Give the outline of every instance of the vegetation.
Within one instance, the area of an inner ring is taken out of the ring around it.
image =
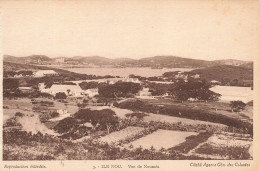
[[[183,107],[172,105],[168,105],[160,106],[147,103],[140,100],[137,100],[133,101],[129,101],[121,102],[120,104],[116,103],[114,104],[115,106],[120,108],[132,110],[137,112],[140,111],[150,113],[158,113],[167,115],[172,116],[186,118],[190,119],[199,120],[217,123],[223,124],[229,126],[238,128],[246,132],[247,133],[253,134],[253,125],[250,123],[242,121],[238,119],[232,118],[229,117],[224,115],[211,112],[199,109],[195,109],[187,107]]]
[[[126,97],[130,97],[134,95],[140,91],[142,87],[141,86],[141,85],[137,83],[127,82],[116,82],[115,84],[107,85],[100,87],[98,91],[99,91],[99,95],[107,98],[111,98]]]
[[[211,154],[223,156],[226,157],[228,157],[228,159],[232,159],[241,160],[248,159],[250,158],[250,154],[248,153],[248,149],[249,147],[232,146],[220,147],[216,147],[210,144],[206,143],[195,150],[197,153],[204,154],[213,155]]]
[[[209,90],[211,87],[212,86],[204,81],[198,81],[190,80],[187,82],[183,81],[179,81],[174,84],[170,90],[170,94],[174,96],[177,100],[186,101],[191,98],[196,100],[203,101],[217,101],[221,95],[210,90]]]
[[[187,153],[191,150],[198,146],[200,144],[208,140],[209,137],[212,136],[212,133],[206,132],[202,132],[197,135],[194,135],[187,137],[185,142],[178,145],[170,149],[170,150],[182,152],[180,153]]]
[[[67,95],[63,92],[58,92],[60,93],[56,93],[55,98],[56,99],[66,99],[67,97]]]
[[[170,89],[175,85],[171,84],[167,84],[155,83],[147,82],[145,85],[148,87],[153,97],[154,96],[161,96],[167,94],[165,93],[169,93]]]
[[[244,102],[240,101],[231,101],[230,104],[232,111],[238,112],[245,109],[246,105]]]
[[[239,86],[243,86],[242,81],[245,80],[253,80],[253,69],[243,67],[227,65],[219,65],[221,66],[216,66],[200,69],[196,69],[189,72],[189,74],[193,75],[196,74],[200,74],[200,78],[209,81],[216,80],[222,82],[223,85],[230,85]]]
[[[172,152],[168,153],[158,151],[158,153],[152,149],[144,149],[140,148],[129,150],[125,148],[121,149],[117,146],[100,143],[95,143],[90,140],[85,143],[75,143],[51,136],[46,134],[44,135],[40,133],[34,134],[28,133],[24,131],[14,130],[4,131],[3,136],[3,142],[4,146],[3,155],[3,160],[66,160],[114,160],[118,159],[145,160],[167,160],[202,159],[206,159],[194,156],[185,156],[181,154],[176,152]]]
[[[108,84],[106,83],[101,83],[93,81],[89,82],[82,82],[78,85],[84,90],[96,88],[101,88],[99,87],[104,86]]]
[[[111,109],[96,110],[84,109],[80,109],[74,116],[75,118],[80,120],[81,124],[82,123],[90,122],[95,128],[98,124],[98,127],[102,130],[106,129],[108,134],[109,132],[110,134],[111,129],[115,129],[119,123],[119,120],[114,111],[110,110]]]

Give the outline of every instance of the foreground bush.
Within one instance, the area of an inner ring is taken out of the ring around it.
[[[179,117],[191,119],[205,121],[223,124],[229,126],[238,128],[242,130],[246,133],[253,134],[253,125],[250,123],[242,121],[238,119],[233,118],[223,115],[209,112],[204,110],[198,109],[194,109],[186,107],[182,107],[170,105],[166,105],[162,107],[144,102],[140,100],[136,100],[134,101],[126,101],[119,104],[117,103],[114,104],[115,106],[120,108],[132,110],[137,112],[140,111],[150,113],[158,113],[176,117]]]

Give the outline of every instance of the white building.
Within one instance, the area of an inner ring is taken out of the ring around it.
[[[62,93],[64,93],[68,96],[77,96],[77,97],[85,95],[84,89],[83,91],[80,86],[76,85],[61,85],[53,84],[50,88],[46,89],[41,87],[39,87],[40,91],[43,92],[48,93],[55,96],[58,93],[64,92]],[[40,84],[41,86],[43,85],[41,84]]]
[[[150,91],[149,93],[149,88],[143,88],[143,89],[139,91],[137,97],[136,95],[137,98],[146,99],[153,99],[154,98],[151,93]]]
[[[39,70],[35,72],[34,71],[34,76],[37,77],[41,77],[54,75],[58,75],[58,73],[57,73],[53,70]]]
[[[92,89],[87,89],[85,92],[85,94],[92,98],[93,97],[99,94],[98,92],[98,88],[94,88]]]

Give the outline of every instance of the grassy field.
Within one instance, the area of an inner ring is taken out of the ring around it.
[[[30,99],[22,98],[23,99],[10,100],[4,99],[4,122],[12,117],[14,121],[19,123],[23,126],[4,127],[4,142],[3,146],[4,152],[4,160],[102,160],[128,159],[145,160],[155,160],[208,159],[252,159],[252,154],[248,151],[252,146],[252,135],[243,133],[230,133],[229,127],[219,123],[210,122],[185,118],[177,116],[166,115],[150,108],[153,113],[146,113],[143,119],[138,118],[132,119],[125,117],[126,114],[134,112],[132,110],[113,107],[102,107],[92,106],[94,110],[107,108],[113,110],[119,117],[121,126],[115,129],[109,134],[101,130],[90,130],[91,134],[84,136],[80,139],[74,141],[61,138],[54,132],[53,127],[60,121],[50,121],[49,113],[58,109],[67,109],[68,112],[75,113],[78,109],[79,99],[67,99],[66,103],[43,98],[33,99],[41,103],[32,103]],[[228,104],[216,102],[204,103],[179,103],[175,102],[170,99],[162,99],[160,100],[143,100],[144,102],[164,108],[171,106],[171,109],[184,109],[188,111],[207,111],[211,114],[218,114],[241,120],[246,119],[247,124],[250,124],[249,114],[245,111],[247,114],[231,112]],[[18,111],[25,115],[19,117],[15,116]],[[253,106],[248,106],[249,110]]]
[[[160,130],[160,129],[150,134],[149,134],[128,144],[126,146],[134,145],[132,146],[135,148],[140,147],[140,146],[145,149],[150,149],[152,146],[155,150],[159,150],[162,148],[167,149],[175,146],[181,143],[185,142],[186,137],[193,135],[197,135],[197,133],[193,132],[176,131],[166,130]]]
[[[105,136],[100,138],[99,141],[107,143],[117,143],[124,140],[128,139],[135,136],[140,133],[142,133],[145,129],[146,128],[138,127],[134,127],[130,126],[128,127],[123,129],[119,131],[114,132]]]

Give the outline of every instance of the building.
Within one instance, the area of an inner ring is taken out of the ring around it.
[[[85,94],[92,98],[93,97],[99,94],[98,92],[98,88],[92,88],[94,89],[89,89],[85,90]]]
[[[60,58],[56,58],[55,61],[55,62],[60,63],[64,63],[65,62],[65,58],[63,57],[58,57]]]
[[[55,112],[59,113],[59,115],[69,114],[67,113],[69,112],[65,109],[59,109]]]
[[[154,98],[149,90],[149,88],[143,88],[143,89],[139,91],[136,97],[138,98],[145,99],[150,99]]]
[[[22,92],[26,93],[27,92],[32,92],[33,91],[32,87],[18,87],[18,89]]]
[[[199,79],[200,77],[200,75],[199,74],[195,74],[195,75],[190,76],[195,79]]]
[[[35,72],[34,73],[34,77],[41,77],[54,75],[58,75],[58,73],[57,73],[53,70],[39,70]]]
[[[220,85],[222,83],[216,80],[212,80],[211,83],[211,84],[216,85]]]
[[[50,88],[46,89],[42,87],[42,84],[40,84],[39,87],[40,91],[46,93],[48,93],[55,96],[58,93],[64,93],[68,96],[75,96],[77,97],[85,95],[84,89],[83,91],[80,86],[76,85],[61,85],[53,84]]]

